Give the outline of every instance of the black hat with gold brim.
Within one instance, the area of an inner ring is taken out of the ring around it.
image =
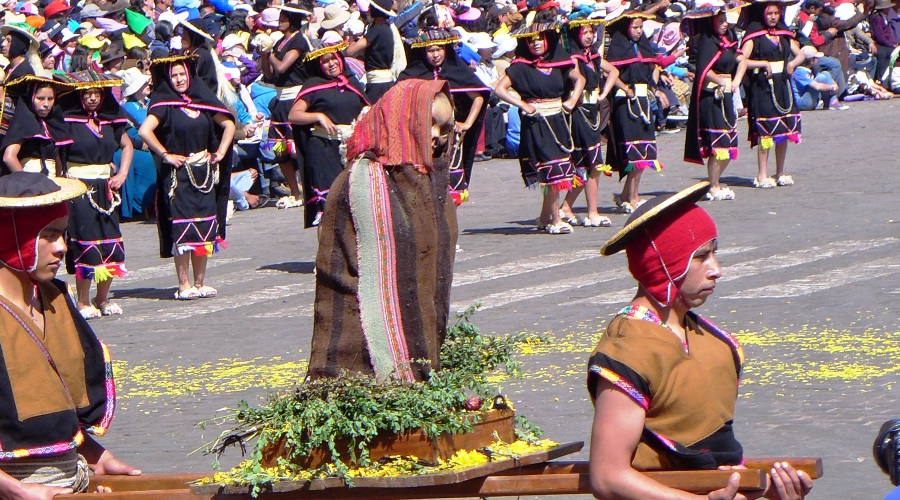
[[[634,9],[623,13],[617,16],[613,17],[607,16],[606,21],[607,26],[612,25],[624,19],[634,19],[638,18],[646,20],[651,20],[655,18],[655,16],[644,12],[638,9]]]
[[[151,65],[165,64],[170,63],[184,62],[196,60],[199,56],[196,54],[192,54],[188,55],[179,55],[163,57],[161,58],[151,59]]]
[[[32,84],[38,84],[43,83],[48,85],[53,88],[56,94],[59,95],[74,90],[74,86],[69,83],[57,81],[53,79],[35,75],[26,75],[2,85],[8,90],[20,87],[26,88],[25,86]]]
[[[54,205],[76,198],[87,192],[87,186],[80,180],[63,177],[58,177],[51,179],[40,173],[18,171],[5,176],[0,185],[0,209],[30,208]]]
[[[343,42],[339,43],[326,45],[320,47],[307,53],[303,57],[303,62],[308,62],[328,54],[340,52],[347,48],[349,46],[348,42]]]
[[[648,200],[637,208],[628,219],[625,226],[604,244],[600,253],[605,256],[612,255],[626,248],[631,240],[641,231],[650,225],[662,215],[688,204],[693,204],[702,199],[710,189],[709,181],[703,181],[672,195],[661,195]]]
[[[312,13],[296,4],[284,4],[276,7],[277,9],[293,14],[297,14],[306,16],[311,17]]]
[[[214,42],[213,37],[191,21],[180,21],[179,24],[180,25],[209,42]]]
[[[442,45],[455,43],[460,41],[462,39],[452,32],[440,28],[423,30],[414,40],[409,46],[413,49],[436,45]]]

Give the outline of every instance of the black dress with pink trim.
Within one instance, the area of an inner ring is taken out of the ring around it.
[[[607,149],[607,162],[613,171],[619,172],[620,179],[635,169],[652,169],[660,172],[663,168],[657,157],[658,153],[654,120],[648,97],[636,95],[634,99],[627,98],[622,91],[617,91],[612,99],[610,130],[610,143]],[[634,90],[636,86],[642,85],[646,88],[653,84],[653,72],[657,63],[657,57],[653,54],[648,38],[644,35],[638,43],[634,43],[620,31],[615,31],[612,35],[606,59],[620,71],[619,79]]]
[[[108,178],[90,178],[76,177],[89,186],[88,192],[69,202],[68,250],[66,256],[67,271],[78,279],[93,279],[98,282],[114,277],[126,276],[124,243],[120,227],[119,213],[116,209],[120,199],[110,188]],[[74,141],[67,151],[67,164],[72,168],[74,164],[97,165],[107,165],[112,163],[114,154],[118,149],[128,120],[99,120],[100,129],[97,133],[89,127],[86,120],[67,116],[66,121],[70,135]]]
[[[474,103],[470,93],[480,94],[483,99],[482,107],[472,125],[465,133],[461,147],[461,158],[455,159],[450,168],[450,194],[457,206],[468,200],[468,192],[478,141],[484,126],[487,104],[492,90],[483,84],[469,67],[459,58],[453,45],[447,45],[444,63],[437,69],[427,62],[425,52],[427,47],[411,49],[407,68],[400,75],[397,81],[413,78],[418,79],[445,80],[449,83],[454,102],[456,122],[465,122]]]
[[[159,217],[160,254],[163,258],[192,251],[200,255],[210,255],[224,248],[217,215],[217,185],[220,181],[217,166],[208,164],[195,166],[184,165],[178,168],[168,163],[158,161],[157,198],[158,205],[164,205],[163,215]],[[201,111],[194,117],[189,116],[184,108],[173,106],[159,106],[150,109],[149,114],[156,116],[160,123],[155,132],[168,153],[187,157],[195,153],[213,150],[217,140],[211,115]]]
[[[601,151],[602,138],[601,134],[602,124],[599,109],[599,102],[583,100],[572,114],[571,129],[574,145],[572,160],[576,169],[575,174],[577,182],[585,183],[595,169],[607,173],[612,170],[604,163]],[[586,80],[584,95],[589,96],[591,100],[598,97],[602,82],[602,72],[600,65],[602,58],[601,54],[590,51],[574,53],[572,57],[578,62],[579,70]]]
[[[793,99],[793,92],[790,75],[784,69],[769,80],[764,70],[748,71],[746,81],[748,108],[749,139],[752,148],[759,144],[763,149],[768,149],[786,140],[797,143],[801,142],[801,114]],[[787,64],[793,57],[791,46],[793,32],[784,29],[766,30],[757,23],[752,23],[748,28],[742,43],[753,39],[753,50],[747,57],[752,60],[765,61]]]
[[[553,114],[530,116],[520,110],[521,130],[519,157],[522,178],[527,187],[538,186],[555,191],[563,191],[571,189],[574,170],[571,158],[574,146],[570,129],[568,113],[562,110]],[[512,82],[512,87],[525,102],[556,101],[564,97],[567,78],[563,71],[574,64],[570,58],[561,64],[542,68],[530,61],[523,59],[514,59],[506,73]]]
[[[300,143],[305,157],[315,161],[307,161],[302,172],[302,182],[305,208],[304,219],[305,228],[317,227],[324,211],[327,197],[332,184],[345,167],[345,161],[341,152],[342,139],[326,137],[321,127],[316,124],[304,126],[293,125],[294,136]],[[328,79],[317,77],[309,78],[297,98],[307,102],[307,113],[322,112],[336,125],[348,126],[355,121],[363,108],[368,105],[361,85],[354,77],[350,80],[342,75],[337,79]]]
[[[685,141],[684,161],[703,164],[703,160],[712,156],[719,160],[733,160],[738,158],[738,140],[736,126],[737,116],[734,108],[733,93],[721,93],[722,98],[718,98],[714,89],[709,86],[708,74],[710,70],[719,75],[733,77],[737,68],[737,57],[740,52],[736,41],[729,37],[722,38],[708,33],[701,33],[691,37],[689,45],[689,59],[699,72],[694,80]]]
[[[287,53],[295,49],[299,54],[298,59],[286,72],[275,75],[271,82],[279,89],[277,96],[270,103],[270,125],[268,131],[267,140],[263,147],[271,150],[275,156],[274,163],[284,163],[296,157],[298,166],[302,166],[302,155],[297,149],[291,125],[288,118],[295,97],[288,94],[282,95],[286,90],[303,85],[308,77],[305,66],[302,62],[302,58],[310,49],[309,40],[300,32],[295,32],[286,39],[278,42],[274,49],[274,54],[279,60],[283,60]]]

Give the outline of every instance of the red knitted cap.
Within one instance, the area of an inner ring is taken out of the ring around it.
[[[717,237],[717,228],[711,216],[702,208],[692,203],[661,215],[632,238],[626,246],[626,253],[631,274],[660,304],[667,306],[673,303],[687,272],[692,256],[697,249]]]

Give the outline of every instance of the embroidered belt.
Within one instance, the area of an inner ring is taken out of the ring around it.
[[[325,128],[320,125],[313,125],[311,128],[311,134],[314,136],[331,140],[346,141],[352,133],[353,129],[351,125],[339,125],[335,125],[337,131],[333,134],[328,132]]]
[[[598,102],[600,93],[598,88],[591,90],[584,90],[582,97],[582,103],[587,104],[595,104]]]
[[[559,114],[563,112],[562,101],[561,97],[554,99],[538,99],[525,101],[536,109],[536,113],[541,116],[551,116]]]
[[[384,83],[391,83],[395,81],[394,75],[390,69],[379,69],[377,70],[371,70],[366,72],[366,79],[367,83],[371,84]]]
[[[772,69],[772,74],[781,74],[784,70],[785,65],[784,61],[767,61]],[[757,73],[764,72],[764,68],[754,68],[754,72]]]
[[[709,80],[706,85],[706,90],[715,90],[721,87],[725,87],[727,85],[720,85],[715,83]],[[731,87],[732,80],[730,76],[721,76],[720,78],[728,84],[726,87]],[[732,91],[734,90],[732,86]]]
[[[84,179],[108,179],[112,174],[112,167],[108,164],[86,164],[74,162],[67,162],[67,176],[71,178]]]
[[[648,93],[648,85],[643,83],[636,83],[632,85],[635,97],[647,97]],[[627,97],[627,94],[622,89],[618,89],[616,93],[616,97]]]
[[[46,167],[47,172],[47,176],[52,178],[56,176],[56,160],[42,160],[39,158],[28,158],[21,162],[24,171],[29,172],[42,173]]]

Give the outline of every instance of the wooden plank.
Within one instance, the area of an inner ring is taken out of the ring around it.
[[[824,476],[823,461],[818,457],[789,457],[785,458],[765,457],[745,458],[745,466],[749,469],[759,469],[769,471],[775,462],[789,462],[795,469],[804,471],[813,479],[818,479]],[[588,473],[588,461],[553,461],[518,468],[498,473],[495,475],[537,474]]]
[[[187,483],[197,480],[210,474],[190,473],[186,474],[144,474],[140,476],[98,475],[92,476],[89,484],[88,491],[95,491],[97,486],[106,486],[117,492],[122,491],[172,490],[189,488]]]
[[[259,498],[263,500],[286,500],[365,499],[379,500],[398,499],[495,497],[529,495],[562,495],[591,494],[588,473],[588,461],[559,461],[527,465],[486,477],[472,479],[460,483],[409,488],[333,488],[315,491],[308,490],[263,494]],[[199,500],[204,498],[214,500],[242,500],[251,498],[248,494],[217,495],[213,493],[193,496],[188,489],[138,491],[139,484],[171,484],[194,476],[161,474],[135,477],[120,477],[120,490],[105,494],[82,494],[72,499],[125,500],[133,498],[140,500]],[[742,491],[758,491],[765,486],[767,472],[775,461],[786,461],[816,479],[821,478],[823,471],[821,459],[814,457],[791,457],[787,458],[747,458],[746,463],[754,469],[740,470]],[[644,473],[665,485],[695,493],[703,493],[723,487],[732,471],[659,471]],[[56,498],[65,499],[71,496],[63,495]]]

